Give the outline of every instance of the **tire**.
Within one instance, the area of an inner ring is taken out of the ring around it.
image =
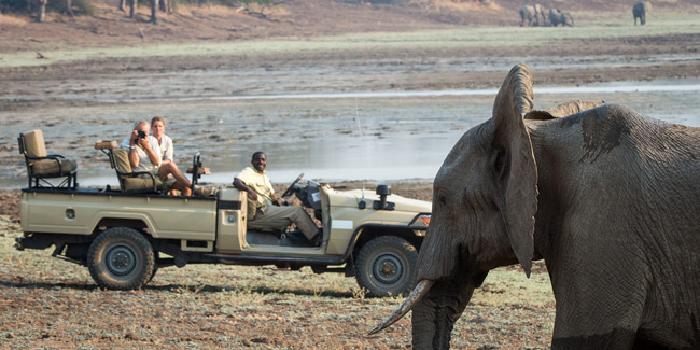
[[[155,255],[150,241],[137,230],[124,227],[114,227],[104,231],[92,242],[88,250],[87,259],[87,267],[92,277],[98,285],[109,289],[120,290],[129,290],[140,289],[152,278],[155,268]]]
[[[416,286],[416,273],[417,251],[415,247],[403,238],[392,236],[382,236],[369,241],[361,248],[356,261],[356,278],[361,287],[365,288],[369,295],[377,297],[386,296],[406,295]]]

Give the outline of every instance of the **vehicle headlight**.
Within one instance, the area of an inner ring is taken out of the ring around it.
[[[417,215],[414,219],[412,223],[413,226],[425,227],[426,229],[429,225],[431,220],[431,214],[429,213],[422,213]]]

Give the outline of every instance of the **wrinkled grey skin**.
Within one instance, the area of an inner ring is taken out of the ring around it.
[[[556,27],[560,25],[563,26],[567,26],[574,27],[574,21],[573,17],[570,12],[564,12],[557,9],[550,9],[548,13],[548,17],[550,26]]]
[[[518,13],[520,18],[520,26],[524,26],[526,22],[528,26],[546,26],[548,22],[547,17],[547,11],[544,6],[538,3],[533,4],[535,5],[524,5],[518,9]]]
[[[700,343],[700,129],[670,124],[645,117],[623,106],[605,105],[560,118],[546,111],[532,112],[532,75],[527,67],[519,64],[509,72],[495,100],[491,120],[468,130],[447,156],[435,179],[431,226],[421,247],[417,265],[419,283],[436,281],[412,309],[412,342],[416,349],[448,349],[453,324],[458,320],[476,288],[493,268],[519,263],[529,278],[532,260],[544,259],[556,300],[556,318],[551,345],[553,349],[642,349],[651,348],[698,349]],[[559,112],[587,108],[588,103],[580,102],[555,108]]]
[[[639,18],[641,25],[645,25],[646,21],[646,16],[648,12],[651,8],[651,4],[644,1],[639,1],[633,5],[632,10],[634,25],[637,25],[637,19]]]

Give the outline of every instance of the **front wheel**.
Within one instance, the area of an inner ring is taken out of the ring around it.
[[[369,241],[361,248],[356,261],[356,277],[359,284],[366,289],[369,295],[376,296],[404,295],[408,293],[416,286],[416,273],[417,251],[415,247],[403,238],[392,236],[382,236]]]
[[[98,236],[91,244],[88,250],[87,259],[88,270],[97,284],[108,289],[123,290],[139,289],[149,281],[153,275],[155,268],[155,255],[150,241],[135,229],[123,227],[115,227],[106,230]]]

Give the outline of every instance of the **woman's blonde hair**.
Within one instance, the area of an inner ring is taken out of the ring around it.
[[[162,116],[154,116],[151,120],[151,125],[152,125],[156,122],[162,122],[165,127],[166,125],[166,118]]]

